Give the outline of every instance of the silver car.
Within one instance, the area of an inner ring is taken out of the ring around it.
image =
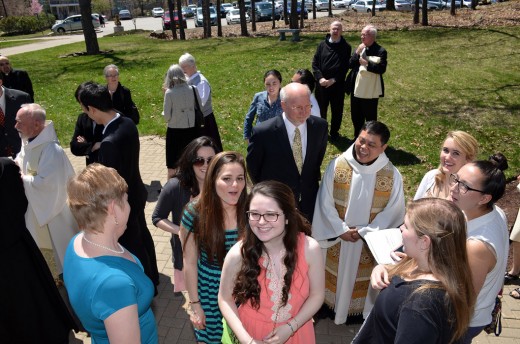
[[[81,21],[81,15],[75,15],[67,17],[64,21],[58,21],[52,26],[51,30],[56,33],[64,33],[70,31],[82,30],[83,29]],[[94,28],[99,28],[100,24],[99,17],[93,14],[92,15],[92,21]]]
[[[373,4],[372,0],[359,0],[354,4],[352,6],[352,10],[356,11],[357,12],[365,12],[370,13],[372,10],[372,4]],[[383,5],[377,2],[376,1],[375,7],[375,11],[383,11],[386,9],[386,5]]]
[[[129,20],[132,19],[132,16],[129,10],[124,9],[119,11],[119,16],[120,20],[129,19]]]

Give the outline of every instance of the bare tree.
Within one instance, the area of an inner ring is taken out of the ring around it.
[[[287,25],[289,24],[288,11],[287,12],[288,5],[288,1],[286,0],[282,0],[284,1],[283,8],[283,14],[285,25]]]
[[[422,1],[423,5],[424,8],[426,2],[427,5],[427,0],[415,0],[414,7],[414,11],[413,22],[414,24],[418,24],[419,22],[419,15],[420,1]]]
[[[371,16],[375,16],[375,10],[376,0],[373,0],[372,3],[372,7]]]
[[[455,0],[451,0],[451,2],[450,15],[455,16],[456,14],[456,4]]]
[[[395,1],[393,0],[387,0],[386,3],[386,10],[391,10],[395,11],[396,10],[395,7]]]
[[[329,0],[328,3],[328,17],[333,17],[332,8],[332,0]]]
[[[271,0],[272,8],[272,29],[275,29],[276,25],[275,26],[276,17],[275,19],[276,15],[275,4],[275,0]]]
[[[305,4],[305,0],[301,0],[300,17],[300,28],[303,28],[304,26],[304,22]],[[329,0],[330,3],[331,0]]]
[[[170,29],[172,32],[172,38],[175,40],[177,40],[176,24],[174,13],[175,9],[174,8],[174,4],[172,0],[168,0],[168,11],[170,18]]]
[[[422,9],[422,23],[420,23],[424,26],[428,26],[428,7],[427,0],[423,0]]]
[[[89,55],[94,55],[99,54],[100,51],[96,33],[92,21],[91,0],[79,0],[80,9],[81,15],[81,19],[85,41],[88,56]]]

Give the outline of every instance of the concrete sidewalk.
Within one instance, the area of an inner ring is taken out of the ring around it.
[[[156,203],[159,192],[166,179],[167,172],[165,164],[165,139],[154,136],[141,137],[140,169],[143,180],[147,187],[149,195],[145,211],[148,227],[154,239],[161,282],[158,295],[153,301],[153,309],[158,326],[160,343],[176,344],[187,343],[195,343],[192,327],[188,317],[183,307],[185,300],[182,294],[173,294],[173,270],[171,259],[170,234],[155,227],[151,221],[151,216]],[[516,300],[507,295],[515,286],[506,286],[504,291],[502,315],[503,332],[499,338],[493,335],[481,334],[472,343],[483,343],[520,344],[520,300]],[[322,319],[315,323],[316,343],[322,343],[339,344],[350,343],[360,326],[356,325],[335,325],[332,320]],[[67,153],[77,173],[85,167],[85,157],[74,157],[67,148]],[[90,339],[83,333],[78,333],[76,343],[91,343]]]

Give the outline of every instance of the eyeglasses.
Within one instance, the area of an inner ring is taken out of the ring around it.
[[[259,221],[263,217],[266,222],[276,222],[281,214],[272,212],[270,213],[261,214],[256,212],[248,211],[246,213],[248,217],[249,220],[255,221]]]
[[[209,166],[209,164],[213,157],[204,158],[202,157],[196,157],[192,162],[193,165],[197,167],[200,167],[203,166],[206,162]]]
[[[118,74],[109,74],[105,75],[106,78],[117,77],[120,75]]]
[[[303,111],[307,112],[311,111],[312,107],[312,105],[308,105],[306,106],[295,106],[291,107],[291,109],[296,111],[303,112]]]
[[[463,182],[460,181],[455,174],[450,174],[449,184],[452,188],[456,183],[458,186],[458,190],[460,194],[465,194],[469,191],[474,191],[485,194],[485,192],[480,190],[469,187],[468,185]]]

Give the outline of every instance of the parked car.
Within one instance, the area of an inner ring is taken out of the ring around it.
[[[446,8],[443,0],[428,0],[427,3],[427,9],[430,10],[442,10]],[[423,9],[422,8],[422,1],[420,1],[419,4],[419,8]],[[415,7],[415,5],[413,2],[412,5],[412,11]]]
[[[226,14],[232,9],[234,8],[232,4],[230,3],[223,3],[222,5],[224,8],[226,12]]]
[[[196,10],[195,23],[195,27],[202,27],[203,25],[203,9],[199,7]],[[209,8],[210,12],[210,22],[212,26],[218,25],[217,24],[218,16],[215,7],[211,7]]]
[[[52,26],[51,31],[58,33],[64,33],[69,31],[82,30],[81,15],[74,15],[68,17],[62,21],[58,21]],[[98,28],[100,25],[99,16],[92,14],[92,21],[94,28]]]
[[[132,15],[129,10],[124,9],[119,11],[119,16],[120,20],[123,20],[128,19],[128,20],[132,19]]]
[[[226,21],[228,25],[235,24],[239,24],[240,22],[240,10],[238,9],[233,9],[229,10],[226,16]],[[245,14],[246,21],[248,24],[251,20],[250,16],[246,13]]]
[[[316,11],[327,11],[329,6],[329,2],[326,0],[316,0],[315,3]]]
[[[185,6],[181,8],[182,14],[184,18],[190,18],[194,17],[194,11],[189,7],[187,6]]]
[[[337,9],[342,8],[347,8],[349,2],[346,0],[333,0],[332,3],[333,8]]]
[[[197,6],[198,5],[193,4],[189,4],[188,7],[191,8],[194,13],[196,12]]]
[[[152,9],[152,15],[154,18],[157,17],[162,17],[164,15],[165,11],[164,12],[163,8],[157,7]]]
[[[169,11],[166,11],[163,16],[162,19],[162,24],[163,30],[170,30],[171,28],[171,22],[170,15]],[[177,11],[174,11],[174,15],[175,25],[176,28],[180,28],[179,20]],[[183,28],[187,28],[187,23],[185,18],[183,16],[182,20],[182,24]]]
[[[398,11],[412,11],[413,7],[411,2],[407,0],[394,0],[395,9]]]
[[[269,21],[273,19],[273,13],[274,13],[275,20],[279,20],[281,16],[280,13],[275,10],[273,11],[272,3],[268,2],[257,2],[259,3],[255,3],[255,20],[258,22],[265,21]],[[251,18],[252,16],[252,12],[251,9],[248,13]]]
[[[445,0],[447,1],[443,1],[445,8],[450,9],[451,9],[451,0]],[[461,0],[456,0],[455,3],[455,8],[461,8]]]
[[[297,10],[298,18],[300,17],[301,13],[301,2],[297,2]],[[291,14],[291,6],[292,6],[290,2],[288,2],[287,5],[287,14],[289,18]],[[304,19],[308,19],[308,11],[305,7],[303,11],[304,15]],[[283,19],[283,14],[282,12],[282,18],[280,19]]]
[[[371,0],[359,0],[354,4],[352,6],[352,10],[353,10],[357,12],[365,12],[369,13],[372,11],[372,7],[373,1]],[[375,7],[375,11],[383,11],[387,8],[385,4],[377,3],[376,1]]]

